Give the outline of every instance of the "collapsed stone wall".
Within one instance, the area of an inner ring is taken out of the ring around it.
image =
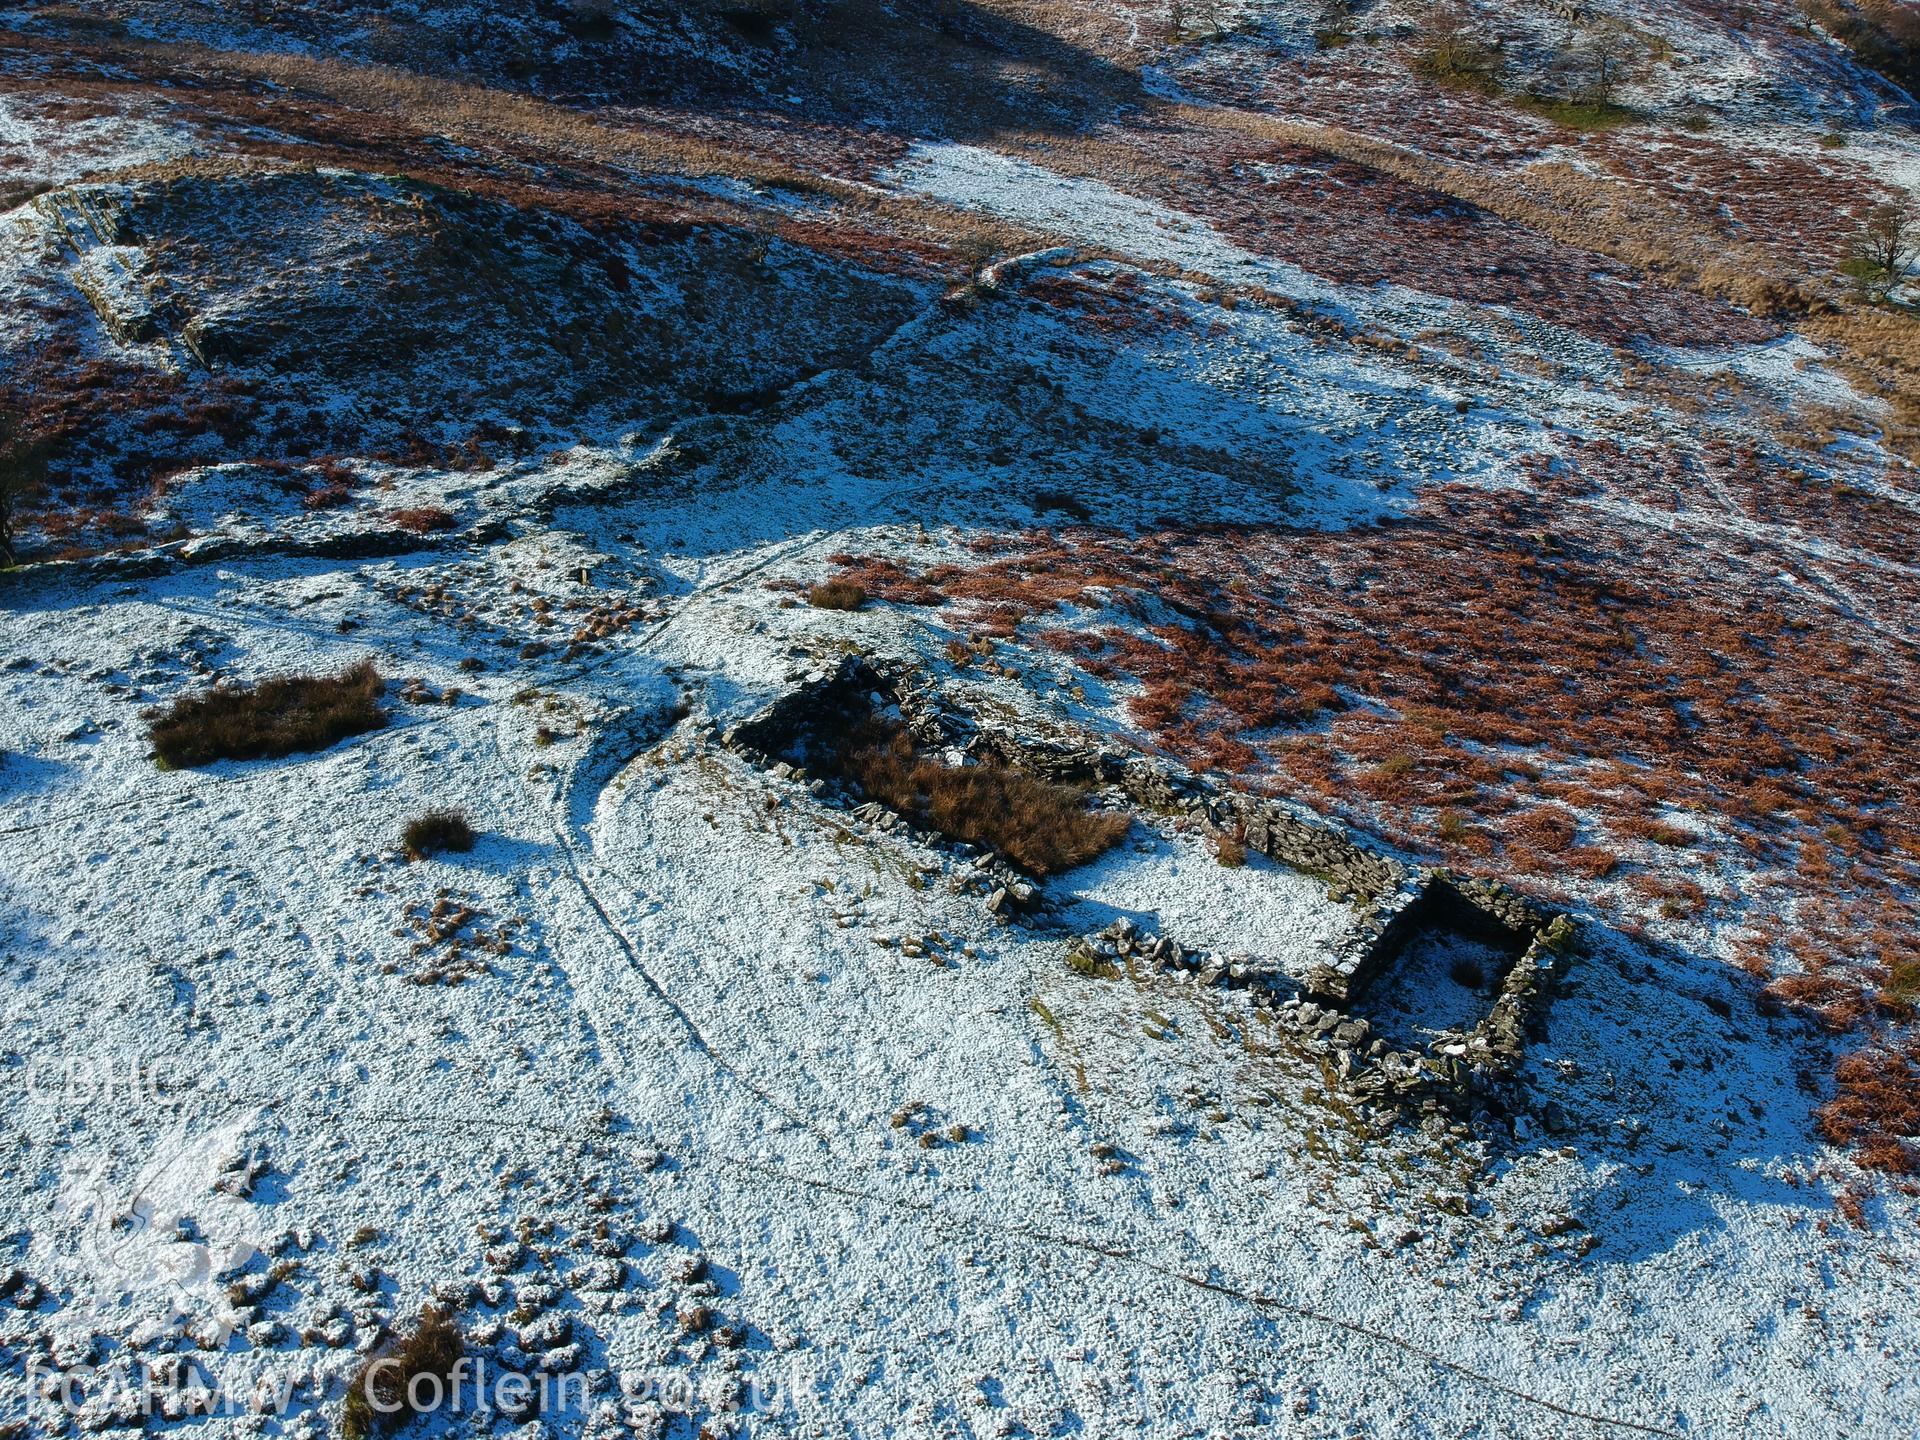
[[[876,700],[885,706],[892,686],[860,657],[853,656],[833,670],[812,672],[800,686],[783,694],[756,715],[729,728],[722,737],[725,743],[764,764],[769,758],[792,753],[820,728],[823,717],[848,721]]]
[[[769,770],[778,778],[803,785],[817,798],[830,799],[835,786],[824,776],[810,775],[805,767],[811,741],[825,732],[852,724],[868,714],[899,708],[907,731],[916,744],[929,749],[951,745],[947,727],[922,695],[918,700],[902,673],[880,671],[856,654],[830,669],[818,670],[760,712],[726,730],[721,740],[751,763]],[[854,794],[845,795],[852,818],[881,832],[906,832],[924,843],[967,852],[968,864],[958,884],[981,896],[992,915],[1005,921],[1017,912],[1031,912],[1045,900],[1040,887],[998,854],[974,853],[977,847],[956,845],[943,835],[921,831],[887,807]]]
[[[1224,957],[1188,949],[1170,936],[1139,931],[1124,917],[1097,934],[1078,938],[1069,946],[1068,965],[1086,975],[1116,974],[1127,963],[1141,963],[1156,973],[1202,986],[1249,990],[1253,1003],[1269,1011],[1303,1047],[1326,1056],[1334,1079],[1355,1095],[1392,1111],[1511,1112],[1526,1107],[1518,1077],[1527,1039],[1542,1019],[1573,940],[1573,923],[1565,916],[1550,916],[1505,972],[1490,1010],[1466,1032],[1444,1036],[1425,1048],[1396,1048],[1374,1032],[1371,1021],[1344,1002],[1300,990],[1280,965],[1253,957]]]

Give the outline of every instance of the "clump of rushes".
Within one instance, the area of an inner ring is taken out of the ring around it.
[[[992,761],[961,767],[944,765],[920,755],[902,726],[870,717],[843,736],[836,759],[838,769],[867,794],[917,823],[959,840],[993,848],[1030,874],[1044,875],[1069,869],[1098,857],[1118,841],[1132,823],[1126,815],[1091,810],[1086,790],[1040,780]]]
[[[419,860],[441,852],[467,852],[473,848],[476,836],[471,824],[463,814],[450,810],[434,810],[419,816],[407,825],[403,834],[403,846],[410,859]]]
[[[1835,1069],[1836,1088],[1833,1098],[1817,1112],[1820,1132],[1835,1145],[1852,1147],[1865,1167],[1896,1175],[1920,1174],[1920,1040],[1909,1042],[1903,1047],[1879,1039],[1841,1059]]]
[[[342,1440],[369,1440],[374,1434],[391,1434],[412,1417],[445,1406],[457,1381],[456,1368],[464,1352],[463,1336],[449,1313],[430,1305],[424,1308],[410,1331],[374,1351],[355,1375],[346,1397],[341,1427]],[[434,1385],[414,1384],[423,1377],[431,1377]]]
[[[451,530],[457,525],[457,519],[451,512],[441,507],[423,506],[399,509],[388,512],[387,519],[400,528],[416,534],[426,534]]]
[[[200,766],[222,759],[249,760],[323,749],[348,736],[385,726],[388,716],[378,704],[384,681],[370,661],[362,661],[335,676],[295,675],[270,678],[254,686],[223,685],[196,696],[183,697],[151,719],[150,738],[160,762],[168,768]]]
[[[807,593],[807,603],[816,608],[847,611],[859,610],[866,602],[868,597],[864,588],[856,583],[844,580],[829,580],[812,586]]]

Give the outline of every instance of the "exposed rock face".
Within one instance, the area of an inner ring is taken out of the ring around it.
[[[103,324],[122,343],[166,341],[189,371],[243,374],[298,399],[319,384],[354,405],[362,438],[380,438],[383,417],[405,411],[422,431],[436,428],[420,417],[484,414],[505,406],[527,422],[585,417],[614,399],[630,412],[637,397],[726,411],[762,405],[786,386],[824,369],[851,364],[937,297],[934,287],[862,269],[825,255],[725,230],[636,223],[589,226],[573,219],[394,176],[270,170],[231,176],[197,175],[60,189],[35,202],[51,234],[72,251],[78,287]],[[392,444],[405,445],[404,426],[389,426]]]

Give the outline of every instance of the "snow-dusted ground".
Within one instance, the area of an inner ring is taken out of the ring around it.
[[[286,560],[18,596],[5,615],[7,980],[16,1116],[0,1200],[29,1270],[73,1298],[56,1323],[109,1360],[135,1332],[153,1349],[169,1303],[201,1327],[231,1312],[212,1273],[245,1243],[302,1259],[263,1312],[294,1327],[361,1297],[345,1279],[375,1264],[377,1308],[401,1315],[434,1285],[490,1273],[476,1225],[538,1214],[564,1239],[550,1265],[586,1365],[628,1375],[805,1381],[803,1400],[753,1422],[756,1433],[1226,1432],[1533,1435],[1626,1420],[1666,1433],[1895,1434],[1914,1397],[1905,1270],[1912,1217],[1889,1205],[1874,1236],[1832,1227],[1785,1042],[1718,1018],[1719,973],[1651,980],[1629,953],[1586,962],[1533,1068],[1570,1129],[1501,1155],[1447,1134],[1370,1135],[1292,1044],[1234,997],[1166,980],[1089,981],[1066,970],[1061,939],[1001,926],[946,884],[952,862],[894,839],[872,838],[700,737],[777,689],[801,652],[846,633],[932,655],[937,636],[887,618],[784,609],[762,585],[830,540],[733,551],[688,537],[751,534],[755,495],[589,509],[483,557],[356,564]],[[144,758],[139,705],[179,686],[186,651],[234,676],[360,657],[471,692],[456,706],[394,704],[394,725],[311,758],[161,775]],[[591,663],[497,661],[465,676],[459,636],[387,599],[391,589],[479,573],[565,594],[580,556],[613,553],[655,575],[668,619]],[[1296,876],[1221,868],[1194,843],[1137,830],[1132,845],[1060,883],[1088,911],[1154,917],[1185,940],[1262,951],[1329,938],[1343,913]],[[413,985],[416,915],[445,891],[511,944],[459,987]],[[136,1056],[167,1092],[159,1105],[60,1094],[41,1062]],[[406,818],[444,803],[465,808],[485,836],[472,854],[407,865],[394,850]],[[621,1287],[588,1289],[589,1190],[604,1187],[629,1238],[667,1217],[672,1238],[632,1241]],[[313,1365],[338,1388],[353,1352],[232,1338],[204,1366]],[[701,1288],[748,1336],[739,1350],[680,1337],[676,1318]],[[221,1160],[246,1151],[272,1163],[248,1201],[213,1191]],[[684,1251],[704,1253],[715,1280],[688,1280]],[[884,526],[830,543],[900,544]],[[858,481],[820,493],[858,509]]]
[[[1148,932],[1169,934],[1191,949],[1292,961],[1301,975],[1349,928],[1351,912],[1327,900],[1325,885],[1255,853],[1238,868],[1224,867],[1199,837],[1172,837],[1138,824],[1127,842],[1102,858],[1062,878],[1058,886],[1071,899],[1070,918],[1078,928],[1092,933],[1123,917]]]
[[[712,737],[851,644],[925,668],[960,693],[1050,723],[1128,729],[1122,686],[1073,693],[1043,653],[1011,680],[957,676],[941,657],[966,624],[943,609],[810,610],[768,582],[818,580],[839,550],[930,566],[982,535],[1051,522],[1043,492],[1069,493],[1099,522],[1367,523],[1442,481],[1520,484],[1513,457],[1575,426],[1630,423],[1649,445],[1681,417],[1636,408],[1612,351],[1553,328],[1390,287],[1352,293],[1236,247],[1196,218],[971,146],[920,145],[890,183],[1144,260],[1274,289],[1405,336],[1430,329],[1485,345],[1491,360],[1402,364],[1145,276],[1143,302],[1186,310],[1198,323],[1117,343],[1007,293],[960,315],[927,306],[859,367],[818,373],[754,416],[667,416],[539,461],[462,474],[367,464],[370,504],[308,512],[246,465],[182,474],[155,514],[188,530],[177,567],[14,578],[0,605],[0,989],[7,1030],[0,1234],[49,1299],[0,1314],[0,1414],[26,1408],[28,1370],[191,1354],[208,1380],[307,1376],[285,1421],[212,1420],[205,1433],[326,1433],[360,1356],[438,1289],[499,1364],[575,1368],[593,1377],[592,1402],[546,1416],[551,1433],[653,1434],[663,1381],[697,1386],[701,1424],[758,1393],[751,1435],[1904,1435],[1917,1411],[1912,1199],[1887,1193],[1857,1229],[1835,1217],[1842,1162],[1814,1139],[1803,1034],[1764,1014],[1713,950],[1649,957],[1617,936],[1582,959],[1526,1072],[1543,1116],[1502,1137],[1377,1126],[1242,995],[1146,975],[1091,980],[1067,969],[1064,934],[990,919],[949,855],[871,831],[718,746]],[[1125,915],[1195,946],[1307,965],[1353,918],[1319,884],[1261,862],[1224,869],[1197,838],[1143,817],[1120,849],[1049,886],[1081,929]],[[149,760],[142,710],[217,680],[340,666],[370,656],[392,680],[390,725],[313,756],[165,773]],[[1841,393],[1809,345],[1793,341],[1661,363],[1737,371],[1778,407]],[[53,294],[67,280],[20,212],[0,220],[1,299]],[[566,617],[616,603],[639,616],[598,654],[564,660],[531,599]],[[411,817],[458,806],[482,833],[473,852],[408,864],[398,838]],[[428,540],[394,533],[384,510],[445,504],[460,528]],[[130,122],[113,153],[127,163],[184,152]],[[235,1297],[226,1275],[260,1276],[259,1250],[287,1266],[275,1289]],[[509,1432],[519,1416],[451,1421],[445,1433]],[[367,535],[391,553],[327,558]],[[457,958],[434,912],[459,911]],[[451,703],[397,693],[416,675]]]
[[[193,132],[171,119],[162,107],[128,107],[112,101],[90,105],[80,101],[48,106],[45,97],[0,88],[0,179],[16,183],[63,184],[95,173],[186,158],[202,148]]]
[[[1426,1044],[1443,1031],[1465,1032],[1487,1011],[1490,997],[1511,957],[1503,957],[1495,948],[1465,937],[1442,934],[1418,937],[1397,957],[1394,964],[1368,990],[1361,1008],[1380,1032],[1396,1037],[1401,1044]]]
[[[1517,346],[1534,354],[1521,365],[1460,364],[1442,351],[1426,355],[1422,390],[1409,390],[1407,371],[1354,347],[1336,355],[1288,342],[1283,326],[1235,311],[1225,337],[1212,337],[1196,358],[1196,379],[1209,388],[1256,397],[1263,408],[1300,411],[1322,433],[1369,433],[1409,450],[1451,424],[1455,402],[1474,401],[1477,413],[1462,442],[1440,448],[1445,458],[1418,468],[1429,479],[1444,466],[1455,478],[1500,481],[1511,474],[1511,458],[1531,446],[1551,446],[1554,427],[1615,426],[1639,407],[1637,397],[1622,386],[1618,355],[1602,343],[1516,309],[1489,307],[1422,293],[1400,285],[1340,286],[1234,243],[1198,217],[1117,190],[1097,180],[1058,174],[1030,161],[970,145],[922,142],[890,175],[891,182],[958,207],[975,209],[1070,238],[1079,244],[1163,264],[1228,285],[1267,288],[1363,328],[1429,344],[1439,336],[1481,355],[1512,356]],[[1851,394],[1817,348],[1791,337],[1757,344],[1697,350],[1677,345],[1649,346],[1645,353],[1676,370],[1733,371],[1784,409],[1835,402]],[[1293,358],[1304,347],[1311,359]]]

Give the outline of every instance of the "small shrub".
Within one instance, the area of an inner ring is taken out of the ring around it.
[[[427,506],[398,509],[388,512],[386,518],[400,528],[416,534],[443,532],[454,528],[457,522],[455,516],[449,511],[440,507]]]
[[[1449,28],[1438,35],[1430,46],[1414,59],[1413,68],[1424,77],[1446,85],[1492,93],[1498,89],[1501,61],[1498,51],[1459,28]]]
[[[1044,515],[1054,512],[1062,513],[1083,524],[1091,522],[1092,513],[1088,506],[1076,496],[1068,492],[1051,489],[1041,489],[1034,493],[1031,504],[1037,514]]]
[[[1629,888],[1656,904],[1660,916],[1669,920],[1688,919],[1700,913],[1708,906],[1710,898],[1701,886],[1687,877],[1642,872],[1629,879]]]
[[[1674,824],[1656,821],[1646,827],[1642,837],[1655,844],[1671,848],[1681,848],[1688,847],[1696,843],[1696,837],[1693,833]]]
[[[1564,865],[1575,874],[1591,880],[1602,879],[1613,873],[1619,863],[1618,856],[1601,847],[1572,847],[1563,853]]]
[[[618,32],[619,10],[613,0],[569,0],[562,13],[562,24],[569,33],[580,40],[605,41],[610,39]]]
[[[313,511],[339,508],[351,503],[353,493],[344,485],[328,484],[304,494],[302,498],[303,508]]]
[[[1091,949],[1077,946],[1069,951],[1067,958],[1068,967],[1074,973],[1088,978],[1105,979],[1115,978],[1119,972],[1117,966]]]
[[[1246,847],[1242,841],[1230,835],[1223,833],[1216,837],[1215,846],[1215,853],[1220,865],[1229,868],[1241,868],[1247,863]]]
[[[1449,975],[1454,983],[1471,990],[1478,990],[1486,983],[1486,976],[1483,968],[1478,961],[1470,957],[1462,956],[1454,960],[1449,969]]]
[[[1117,843],[1132,823],[1127,816],[1089,810],[1085,791],[1039,780],[993,762],[954,768],[928,760],[918,754],[903,727],[868,719],[845,735],[835,758],[838,769],[867,793],[917,824],[962,841],[993,848],[1030,873],[1041,876],[1087,863]]]
[[[1855,1228],[1863,1231],[1870,1228],[1865,1209],[1865,1201],[1871,1197],[1871,1192],[1867,1187],[1856,1184],[1847,1188],[1836,1198],[1835,1206],[1845,1220]]]
[[[171,768],[199,766],[223,759],[248,760],[325,749],[341,739],[385,726],[388,716],[377,703],[385,684],[370,661],[363,661],[334,676],[296,675],[270,678],[253,687],[224,685],[197,696],[183,697],[151,720],[150,738],[161,763]]]
[[[1909,1044],[1904,1050],[1878,1043],[1844,1057],[1835,1067],[1836,1094],[1818,1111],[1818,1125],[1824,1137],[1837,1146],[1854,1148],[1863,1167],[1899,1174],[1920,1173],[1920,1153],[1912,1143],[1920,1134],[1920,1044]]]
[[[1920,955],[1909,953],[1893,957],[1887,965],[1888,979],[1876,995],[1877,1003],[1890,1013],[1900,1017],[1910,1018],[1920,1006]]]
[[[367,1440],[375,1434],[391,1434],[415,1414],[412,1383],[419,1377],[433,1377],[439,1384],[427,1388],[430,1396],[450,1394],[454,1368],[465,1350],[461,1333],[449,1313],[431,1306],[423,1308],[411,1331],[374,1351],[353,1379],[347,1394],[341,1428],[342,1440]]]
[[[1578,818],[1573,811],[1559,804],[1547,804],[1531,808],[1508,820],[1505,826],[1509,838],[1521,840],[1548,854],[1564,854],[1573,846],[1578,834]]]
[[[807,593],[807,601],[812,607],[830,610],[854,611],[863,607],[868,598],[866,590],[857,583],[844,580],[830,580],[812,586]]]
[[[779,24],[791,18],[791,7],[783,0],[750,0],[750,3],[740,3],[723,6],[716,12],[723,21],[746,38],[762,42],[771,37]]]
[[[329,461],[317,466],[319,484],[302,495],[301,503],[307,510],[322,510],[341,507],[353,502],[356,477],[352,471],[337,462]]]
[[[463,814],[449,810],[434,810],[426,813],[409,822],[403,833],[403,846],[410,858],[419,860],[441,852],[468,852],[474,847],[476,836],[471,824]]]

